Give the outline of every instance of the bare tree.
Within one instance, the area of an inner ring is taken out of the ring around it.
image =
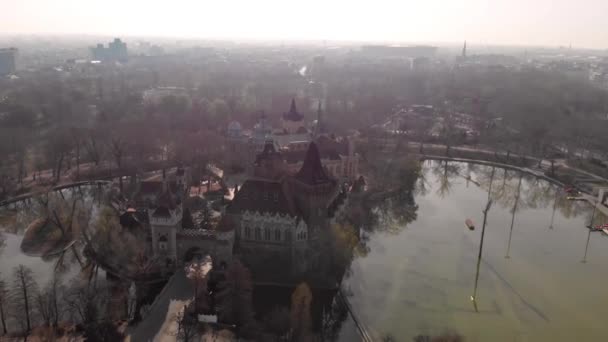
[[[95,166],[99,166],[104,156],[104,142],[103,129],[99,127],[91,128],[87,133],[87,138],[85,139],[84,146],[86,154],[89,160],[93,162]]]
[[[175,315],[175,321],[177,324],[177,329],[175,333],[176,341],[181,342],[188,342],[194,340],[198,333],[198,322],[195,315],[189,310],[189,306],[186,306]]]
[[[80,180],[80,164],[83,145],[85,141],[83,134],[82,129],[74,127],[71,130],[72,141],[74,145],[75,158],[76,168],[76,180]]]
[[[13,273],[13,286],[12,291],[13,307],[16,313],[23,313],[25,316],[26,330],[28,333],[31,329],[32,317],[32,306],[38,290],[38,285],[34,279],[32,270],[24,265],[19,265],[14,268]]]
[[[217,294],[218,308],[218,318],[224,322],[231,322],[241,328],[250,324],[253,320],[252,293],[253,289],[250,271],[237,259],[230,265],[226,271],[226,279],[218,284],[219,290]]]
[[[47,151],[46,152],[50,162],[52,166],[52,171],[54,178],[55,182],[59,181],[61,177],[61,172],[63,168],[63,164],[65,159],[69,153],[72,147],[69,140],[69,134],[66,130],[61,130],[52,133],[54,134],[50,137],[46,146]]]
[[[3,334],[7,334],[6,316],[5,309],[8,303],[7,303],[9,295],[8,290],[6,286],[6,284],[4,280],[0,278],[0,320],[2,324],[3,332]]]
[[[65,301],[66,308],[73,321],[81,323],[86,327],[90,326],[94,326],[105,320],[105,311],[109,297],[106,288],[98,288],[90,287],[86,284],[82,284],[75,282],[66,290]]]
[[[63,287],[58,276],[54,275],[42,292],[39,293],[36,297],[36,302],[40,315],[47,326],[57,327],[60,319],[63,312],[61,298],[63,291]]]

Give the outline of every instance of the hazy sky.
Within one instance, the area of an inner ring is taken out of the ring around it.
[[[175,36],[213,38],[368,40],[419,42],[461,42],[467,40],[473,43],[496,44],[571,45],[578,47],[608,48],[608,0],[369,0],[363,1],[351,0],[164,0],[0,0],[0,33],[85,33],[89,34]]]

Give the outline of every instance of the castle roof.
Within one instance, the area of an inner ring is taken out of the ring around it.
[[[163,207],[172,210],[176,208],[176,204],[173,193],[171,191],[169,187],[165,184],[163,191],[157,199],[157,203],[158,207]]]
[[[284,120],[293,121],[302,121],[303,119],[303,115],[298,112],[296,107],[295,100],[296,99],[292,99],[292,100],[289,112],[287,112],[283,114],[283,118]]]
[[[281,156],[281,152],[277,151],[274,145],[274,141],[267,140],[265,143],[263,151],[256,156],[255,165],[259,165],[261,161],[273,158],[282,158]]]
[[[306,159],[307,151],[299,150],[293,151],[286,151],[282,152],[282,155],[288,164],[293,164],[304,161]],[[320,158],[324,159],[335,160],[340,160],[340,155],[334,150],[329,149],[325,150],[319,150]]]
[[[326,173],[321,163],[319,151],[315,142],[311,142],[305,157],[302,167],[296,175],[295,178],[299,181],[308,185],[314,185],[325,184],[333,182],[333,181]]]
[[[245,181],[228,208],[228,212],[237,213],[247,211],[275,214],[287,214],[293,216],[299,216],[298,212],[293,204],[292,197],[288,194],[286,189],[281,182],[255,179]]]
[[[155,209],[152,215],[154,217],[159,217],[170,218],[171,216],[170,212],[168,208],[163,206],[159,206],[159,207]]]

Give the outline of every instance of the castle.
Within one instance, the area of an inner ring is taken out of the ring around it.
[[[330,176],[322,165],[319,151],[315,142],[310,143],[303,163],[298,172],[293,175],[288,172],[279,153],[275,150],[273,142],[267,142],[263,150],[256,159],[254,175],[245,181],[226,210],[225,219],[233,223],[235,234],[235,252],[240,254],[252,270],[257,281],[276,279],[291,279],[324,268],[319,247],[321,234],[328,229],[332,219],[342,208],[346,198],[346,192],[337,180]]]
[[[317,120],[308,128],[303,114],[298,111],[295,100],[293,98],[289,110],[282,114],[280,119],[281,127],[275,130],[270,125],[266,114],[262,113],[258,121],[251,132],[244,131],[240,123],[233,121],[228,126],[226,135],[227,139],[227,153],[229,164],[235,165],[251,174],[253,165],[257,162],[253,157],[258,153],[265,153],[266,146],[269,142],[273,144],[275,149],[280,155],[287,169],[291,174],[295,174],[302,167],[309,143],[314,141],[318,149],[321,163],[330,175],[338,180],[351,182],[357,179],[359,175],[359,156],[355,151],[354,141],[352,137],[337,138],[327,134],[323,118],[322,106],[320,102],[317,112]]]
[[[180,264],[193,254],[210,255],[219,263],[231,261],[234,236],[233,228],[222,224],[213,231],[203,230],[192,227],[185,227],[183,218],[184,212],[183,203],[189,194],[190,178],[188,169],[177,168],[174,173],[168,175],[163,169],[162,179],[147,180],[138,182],[132,198],[134,208],[126,212],[123,216],[135,215],[145,228],[149,229],[150,254],[160,261],[162,265],[170,268]],[[121,222],[129,222],[128,217],[121,217]]]

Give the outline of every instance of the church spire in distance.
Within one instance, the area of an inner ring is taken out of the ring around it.
[[[467,56],[467,42],[465,39],[464,45],[462,51],[462,57],[464,60]]]
[[[289,113],[297,113],[297,110],[295,102],[295,98],[292,98],[290,109]]]

